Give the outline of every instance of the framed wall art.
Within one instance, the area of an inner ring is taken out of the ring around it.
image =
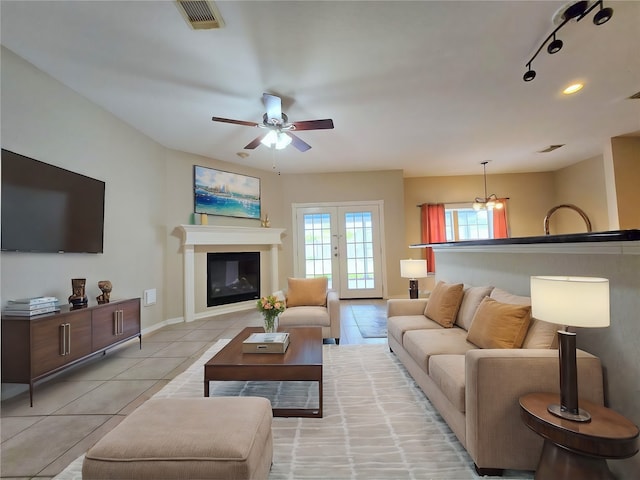
[[[260,200],[260,178],[247,176],[195,165],[194,170],[194,213],[256,219],[261,219]]]

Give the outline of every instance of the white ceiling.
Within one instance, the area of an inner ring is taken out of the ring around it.
[[[640,90],[640,1],[604,2],[615,9],[613,18],[603,26],[594,26],[592,16],[566,25],[559,33],[565,47],[554,56],[542,51],[532,65],[538,76],[530,83],[522,81],[526,63],[554,27],[552,17],[567,2],[551,1],[216,1],[226,26],[218,30],[191,30],[173,1],[0,1],[1,44],[166,147],[270,171],[274,161],[282,173],[322,172],[403,169],[406,176],[482,174],[482,160],[491,160],[487,173],[550,171],[600,154],[609,137],[640,132],[640,101],[627,98]],[[260,123],[264,109],[261,99],[263,91],[283,96],[283,109],[291,121],[333,118],[336,129],[296,133],[314,148],[303,154],[292,147],[274,153],[262,145],[243,160],[236,153],[262,132],[255,128],[211,122],[212,115]],[[585,81],[585,89],[569,98],[559,92],[575,80]],[[553,153],[536,153],[552,144],[567,144]]]

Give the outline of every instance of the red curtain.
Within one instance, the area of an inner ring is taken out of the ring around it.
[[[493,230],[494,238],[509,238],[509,231],[507,211],[507,198],[500,198],[499,201],[503,204],[503,208],[493,210]]]
[[[436,243],[446,241],[445,216],[445,209],[444,204],[423,204],[421,207],[421,227],[422,243]],[[427,261],[427,268],[428,272],[435,272],[435,262],[432,248],[428,247],[424,250]]]

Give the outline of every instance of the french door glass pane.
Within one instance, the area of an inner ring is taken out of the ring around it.
[[[328,287],[332,288],[331,253],[331,241],[330,214],[326,213],[304,214],[304,225],[306,277],[311,278],[324,276],[328,277]]]
[[[359,289],[374,288],[374,264],[372,243],[373,233],[373,229],[372,216],[370,212],[355,212],[353,213],[345,213],[345,229],[347,260],[347,274],[348,288],[353,289]]]

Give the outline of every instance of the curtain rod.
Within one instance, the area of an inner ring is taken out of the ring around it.
[[[445,202],[441,203],[444,205],[456,204],[467,203],[473,204],[474,202],[475,201],[465,200],[464,201],[454,202],[453,201]],[[430,203],[422,203],[424,204],[419,204],[415,206],[419,208],[422,207],[423,205],[427,205]],[[509,200],[511,198],[509,197],[501,197],[501,199]]]

